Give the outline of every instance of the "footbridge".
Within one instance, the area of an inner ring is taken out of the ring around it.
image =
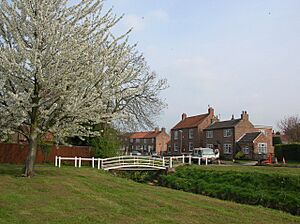
[[[70,164],[74,164],[74,166],[79,168],[83,165],[87,165],[92,166],[92,168],[102,169],[107,171],[114,170],[165,170],[168,168],[172,168],[179,165],[186,164],[184,163],[192,164],[192,160],[197,160],[199,165],[201,164],[201,160],[205,159],[205,163],[207,166],[207,158],[194,157],[190,156],[181,155],[183,156],[177,156],[157,158],[148,156],[122,156],[107,158],[99,158],[91,157],[93,158],[73,157],[67,157],[55,156],[55,167],[61,167],[65,163]]]

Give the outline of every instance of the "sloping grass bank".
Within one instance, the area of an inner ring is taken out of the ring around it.
[[[221,199],[233,201],[240,203],[255,205],[261,205],[265,207],[273,208],[285,211],[295,215],[300,215],[300,195],[299,191],[300,187],[300,170],[293,170],[290,168],[284,168],[283,172],[278,172],[281,170],[272,170],[272,167],[267,168],[242,167],[244,168],[236,167],[215,167],[205,168],[197,166],[186,166],[176,169],[176,172],[168,175],[163,175],[159,180],[160,185],[172,188],[209,196]]]
[[[300,217],[290,215],[290,214],[260,207],[239,204],[161,187],[155,187],[116,177],[108,173],[90,168],[83,168],[65,167],[59,168],[43,166],[37,167],[38,176],[30,179],[19,177],[21,173],[21,167],[9,165],[0,165],[0,223],[28,223],[32,224],[39,223],[76,223],[115,223],[144,223],[148,224],[161,223],[182,223],[189,224],[203,223],[207,224],[218,223],[281,223],[300,223]]]

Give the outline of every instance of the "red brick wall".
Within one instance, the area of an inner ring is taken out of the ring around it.
[[[50,151],[49,155],[44,155],[42,151],[38,150],[37,156],[36,159],[36,163],[40,164],[46,162],[54,163],[55,157],[55,156],[72,157],[92,157],[91,150],[89,147],[74,146],[70,147],[66,146],[53,146],[51,150]],[[0,163],[24,164],[28,151],[28,145],[11,144],[1,143],[0,144]]]

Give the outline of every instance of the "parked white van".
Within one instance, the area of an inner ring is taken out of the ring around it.
[[[218,149],[204,148],[194,148],[192,155],[192,156],[197,157],[201,157],[201,160],[205,160],[206,157],[210,163],[212,161],[220,158],[219,157],[220,154]]]

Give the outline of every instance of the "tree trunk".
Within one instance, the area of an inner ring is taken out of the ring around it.
[[[33,130],[30,135],[29,140],[29,151],[26,160],[24,172],[24,176],[28,177],[32,177],[34,174],[34,164],[36,159],[37,149],[37,142],[38,138],[37,134],[35,130]]]

